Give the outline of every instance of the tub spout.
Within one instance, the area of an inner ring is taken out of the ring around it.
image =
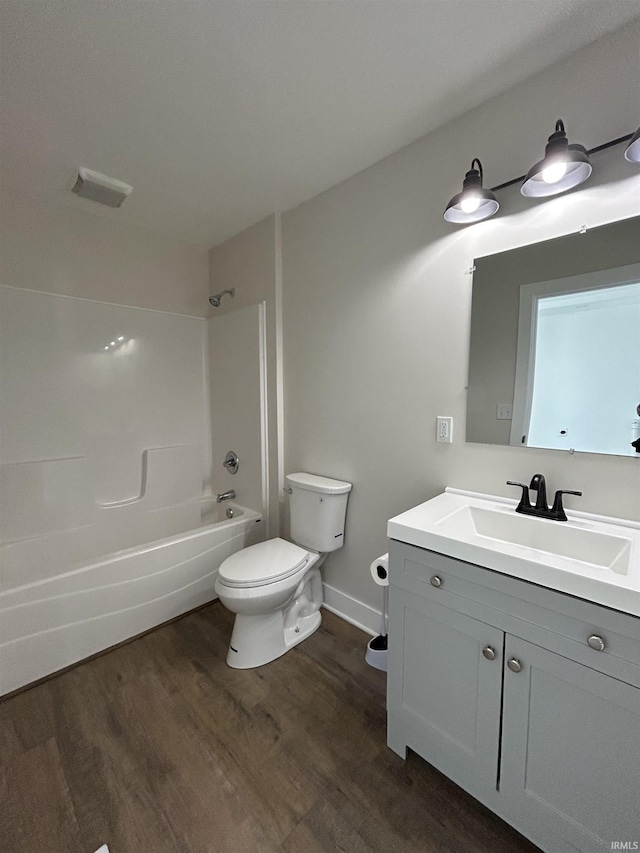
[[[236,498],[236,494],[234,490],[229,490],[229,491],[217,494],[216,500],[218,503],[222,502],[226,500],[232,500]]]

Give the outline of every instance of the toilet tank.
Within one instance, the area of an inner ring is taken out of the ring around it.
[[[296,543],[306,548],[320,552],[330,552],[343,546],[346,509],[349,491],[353,488],[350,483],[305,473],[296,473],[285,476],[287,487],[291,489],[290,500],[290,538]]]

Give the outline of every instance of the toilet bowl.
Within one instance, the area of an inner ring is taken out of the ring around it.
[[[223,605],[236,615],[227,657],[228,666],[241,669],[257,667],[276,659],[310,635],[319,627],[321,620],[322,589],[319,567],[325,555],[308,551],[279,537],[245,548],[224,561],[220,568],[215,588]]]
[[[233,554],[220,565],[215,590],[224,606],[236,615],[226,661],[230,667],[241,669],[257,667],[276,659],[311,635],[321,624],[322,584],[319,569],[329,552],[342,546],[347,497],[352,484],[308,474],[292,474],[285,479],[291,492],[291,531],[293,542],[276,538],[250,546]]]

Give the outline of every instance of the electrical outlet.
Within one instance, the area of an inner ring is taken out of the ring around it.
[[[437,431],[436,436],[438,442],[452,443],[452,439],[453,421],[452,417],[442,416],[437,416]]]
[[[512,403],[498,403],[496,411],[496,420],[508,420],[512,419]]]

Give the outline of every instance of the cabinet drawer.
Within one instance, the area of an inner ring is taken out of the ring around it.
[[[538,645],[629,683],[640,687],[640,619],[528,582],[393,540],[390,544],[390,583],[409,592],[436,601]]]

